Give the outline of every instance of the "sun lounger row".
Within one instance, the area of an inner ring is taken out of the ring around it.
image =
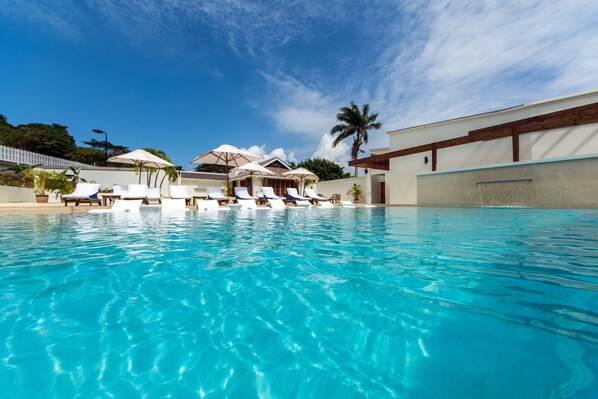
[[[286,201],[294,202],[299,207],[310,206],[310,202],[328,208],[333,206],[329,199],[318,195],[311,189],[305,189],[306,197],[299,195],[296,188],[287,188],[287,199],[276,195],[272,187],[262,187],[262,194],[272,208],[278,207]],[[139,200],[147,204],[154,201],[161,203],[166,200],[162,198],[160,188],[150,188],[144,184],[131,184],[127,186],[115,185],[110,196],[113,201],[118,199],[125,200]],[[78,183],[74,193],[62,196],[65,206],[72,201],[77,205],[84,203],[100,203],[98,195],[100,185],[91,183]],[[238,204],[250,207],[258,198],[250,195],[246,187],[234,187],[235,195]],[[189,194],[186,186],[174,186],[170,187],[170,199],[183,200],[186,205],[190,204],[192,198]],[[207,187],[207,200],[214,200],[218,205],[229,203],[229,197],[224,195],[219,187]],[[347,206],[346,201],[341,201],[341,205]]]

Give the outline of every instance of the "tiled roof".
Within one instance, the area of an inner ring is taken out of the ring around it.
[[[185,171],[181,171],[181,178],[189,179],[193,179],[212,180],[222,181],[226,180],[226,174],[221,173],[199,172]]]

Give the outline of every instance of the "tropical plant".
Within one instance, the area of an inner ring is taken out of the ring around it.
[[[74,186],[71,177],[68,175],[66,170],[61,172],[50,172],[48,179],[46,180],[45,187],[47,190],[60,192],[58,193],[62,194],[68,194],[74,192]]]
[[[363,153],[361,146],[368,143],[369,136],[368,131],[382,128],[382,124],[376,121],[379,113],[369,114],[370,109],[369,104],[364,104],[361,110],[353,101],[349,107],[341,107],[339,112],[336,116],[337,121],[340,123],[333,127],[330,132],[332,136],[337,135],[333,143],[333,147],[336,147],[339,143],[348,138],[352,138],[353,142],[351,148],[351,156],[353,160],[357,159],[359,153]],[[358,168],[355,166],[355,176],[357,176]]]
[[[81,169],[82,168],[76,169],[74,167],[70,167],[70,174],[67,174],[67,171],[65,171],[65,175],[72,184],[74,187],[77,183],[82,182],[86,183],[88,181],[80,177]]]
[[[173,166],[164,168],[160,169],[152,168],[145,167],[147,174],[147,182],[148,186],[151,186],[152,177],[154,177],[154,187],[160,187],[161,188],[166,178],[172,182],[176,181],[178,178],[178,170],[176,166]],[[144,148],[144,150],[154,155],[159,157],[168,162],[172,162],[170,158],[166,154],[163,150],[158,150],[151,148]],[[160,181],[160,185],[158,186],[158,179],[161,171],[165,173]],[[140,172],[139,167],[135,167],[138,172]]]
[[[361,185],[353,184],[353,186],[347,191],[347,195],[351,196],[355,202],[357,202],[362,198],[363,194]]]

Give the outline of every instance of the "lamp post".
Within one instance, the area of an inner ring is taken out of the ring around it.
[[[93,129],[92,131],[97,134],[104,134],[105,136],[105,166],[107,166],[108,154],[108,143],[107,134],[105,131],[97,129]]]

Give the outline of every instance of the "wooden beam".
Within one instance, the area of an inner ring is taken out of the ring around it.
[[[519,126],[517,125],[513,125],[512,128],[512,150],[513,154],[512,156],[513,162],[519,162],[520,158],[520,149],[519,130]]]
[[[436,171],[437,169],[437,149],[435,145],[433,145],[432,148],[432,171]]]
[[[434,148],[439,149],[462,145],[477,142],[509,137],[513,137],[513,126],[517,126],[518,131],[517,135],[552,129],[567,127],[598,122],[598,102],[590,104],[519,120],[470,131],[468,135],[421,145],[355,160],[349,162],[350,166],[378,168],[370,165],[375,164],[383,166],[388,164],[389,159],[430,151]],[[389,170],[387,166],[385,170]]]

